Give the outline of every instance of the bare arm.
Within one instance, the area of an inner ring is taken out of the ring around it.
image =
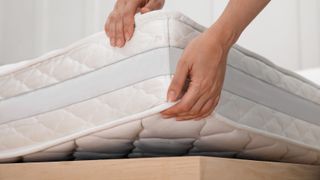
[[[189,43],[184,52],[178,64],[175,75],[168,90],[168,101],[175,101],[182,97],[178,103],[172,107],[162,112],[163,117],[168,118],[175,117],[179,120],[196,119],[201,119],[206,117],[213,112],[219,100],[224,80],[226,65],[226,59],[228,52],[231,47],[237,40],[243,31],[248,25],[259,13],[264,7],[268,4],[269,0],[230,0],[222,15],[219,18],[209,29],[201,34]],[[187,77],[190,77],[191,81],[186,92],[182,92],[183,87]]]
[[[230,46],[234,44],[239,37],[243,31],[250,23],[263,9],[269,2],[271,0],[230,0],[227,6],[222,14],[216,22],[209,28],[209,32],[213,32],[213,36],[215,35],[214,30],[221,31],[219,32],[222,36],[225,41],[229,41],[225,44]]]

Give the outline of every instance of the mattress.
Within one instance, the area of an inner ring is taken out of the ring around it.
[[[19,162],[69,160],[121,158],[168,156],[200,155],[312,164],[320,164],[320,91],[318,86],[296,74],[279,67],[262,57],[236,45],[229,51],[226,76],[220,101],[214,113],[199,121],[177,121],[173,118],[164,120],[159,113],[174,104],[166,102],[166,93],[179,58],[188,42],[206,29],[180,13],[157,11],[136,17],[136,29],[132,40],[123,48],[111,48],[104,33],[97,33],[66,48],[54,51],[38,58],[11,65],[0,67],[0,162]]]
[[[297,73],[306,78],[319,85],[320,85],[320,78],[319,80],[320,74],[320,68],[309,68],[311,69],[300,70],[302,71],[297,71]]]

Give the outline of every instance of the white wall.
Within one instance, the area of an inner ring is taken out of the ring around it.
[[[287,68],[295,70],[309,68],[320,65],[320,17],[318,13],[320,9],[320,2],[317,0],[310,0],[306,1],[298,0],[282,0],[280,1],[271,1],[269,5],[254,21],[246,30],[243,34],[238,43],[254,51],[267,57],[275,62],[275,63]]]
[[[320,1],[316,0],[310,0],[306,1],[300,0],[281,0],[279,1],[273,0],[268,5],[259,15],[247,28],[243,33],[237,43],[242,46],[266,57],[275,63],[286,68],[294,70],[312,68],[320,65]],[[213,0],[213,8],[214,16],[213,21],[217,19],[223,10],[228,0]]]
[[[46,52],[54,49],[63,47],[79,39],[95,32],[103,30],[103,25],[108,13],[110,12],[115,0],[30,0],[26,1],[16,0],[0,0],[0,64],[12,63],[26,59],[36,57]],[[311,67],[320,66],[320,1],[314,0],[303,1],[301,0],[283,0],[279,1],[272,1],[268,6],[254,21],[243,34],[237,43],[268,58],[280,65],[293,70],[302,69]],[[219,16],[226,4],[228,0],[201,0],[201,2],[194,0],[167,0],[165,9],[181,11],[201,24],[208,26]]]
[[[0,11],[0,34],[0,53],[1,63],[3,63],[4,59],[8,60],[17,59],[21,59],[32,56],[34,52],[34,44],[33,42],[29,35],[34,33],[35,27],[34,21],[28,21],[27,16],[32,17],[33,15],[34,7],[26,1],[19,1],[22,8],[16,8],[17,0],[10,1],[0,0]]]
[[[30,0],[26,1],[16,0],[0,0],[0,64],[15,62],[22,60],[36,57],[46,52],[57,48],[61,48],[79,39],[98,31],[103,30],[103,26],[107,12],[111,11],[114,2],[110,0]]]

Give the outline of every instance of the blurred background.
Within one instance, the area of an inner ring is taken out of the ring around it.
[[[0,65],[17,62],[27,59],[34,58],[51,50],[63,47],[86,36],[103,30],[104,24],[108,14],[112,10],[115,0],[22,0],[0,0]],[[261,55],[266,57],[275,63],[286,68],[297,71],[312,68],[320,67],[320,1],[316,0],[280,0],[276,1],[271,1],[267,7],[254,21],[246,30],[239,39],[238,44]],[[164,9],[180,11],[201,24],[207,26],[213,23],[220,15],[228,1],[226,0],[167,0]]]

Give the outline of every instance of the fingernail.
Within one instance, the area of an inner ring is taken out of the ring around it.
[[[168,96],[168,101],[170,102],[174,102],[176,97],[175,92],[173,91],[169,91]]]
[[[130,40],[130,35],[127,33],[125,33],[125,40],[128,41]]]
[[[120,47],[121,47],[122,43],[121,39],[118,39],[117,42],[117,46]]]
[[[113,39],[115,38],[111,39],[111,44],[114,48],[115,44],[115,39]]]
[[[145,7],[141,9],[141,13],[143,14],[149,12],[150,11],[152,11],[148,8]]]

